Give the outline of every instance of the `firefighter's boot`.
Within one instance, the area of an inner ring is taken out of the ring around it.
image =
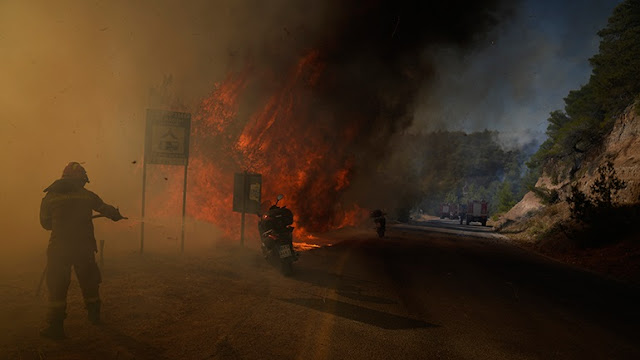
[[[66,338],[64,331],[63,324],[66,314],[64,310],[61,311],[51,310],[47,317],[48,326],[40,331],[40,336],[48,338],[54,340],[61,340]]]
[[[86,306],[88,314],[88,319],[92,324],[97,325],[101,324],[100,315],[100,311],[101,305],[100,301],[96,301],[96,302],[87,303]]]

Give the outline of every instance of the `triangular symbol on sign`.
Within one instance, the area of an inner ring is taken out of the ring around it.
[[[164,138],[162,139],[169,137],[175,140],[179,139],[178,138],[178,137],[174,135],[171,129],[170,129],[160,138]]]

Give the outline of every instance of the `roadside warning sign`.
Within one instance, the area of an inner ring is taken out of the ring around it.
[[[151,164],[184,165],[188,163],[190,125],[191,114],[187,113],[159,110],[147,109],[147,115],[145,147],[145,162]]]
[[[185,218],[186,212],[187,171],[188,167],[189,148],[190,126],[191,114],[187,113],[152,109],[147,109],[145,140],[144,162],[142,178],[142,196],[141,219],[140,253],[143,253],[144,247],[144,233],[146,178],[147,164],[179,165],[184,166],[182,210],[182,222],[181,251],[184,251]]]

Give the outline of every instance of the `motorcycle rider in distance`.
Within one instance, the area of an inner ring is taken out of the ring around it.
[[[380,238],[384,237],[384,236],[386,229],[386,213],[379,209],[374,209],[370,214],[370,216],[373,220],[375,225],[376,225],[376,229],[377,233]]]

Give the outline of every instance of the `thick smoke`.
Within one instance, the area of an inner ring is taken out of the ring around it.
[[[227,123],[223,134],[215,130],[199,133],[196,140],[206,152],[201,157],[219,159],[215,165],[229,172],[245,169],[264,173],[267,193],[277,187],[288,190],[287,198],[293,202],[300,224],[309,230],[321,230],[341,222],[342,210],[355,204],[368,208],[380,206],[390,208],[409,201],[415,195],[415,184],[407,182],[405,162],[392,161],[392,145],[411,124],[416,97],[424,83],[431,81],[435,73],[434,64],[425,54],[432,47],[447,46],[463,49],[473,48],[494,26],[513,11],[497,1],[473,2],[429,3],[414,1],[362,1],[348,2],[336,1],[327,3],[323,13],[301,24],[287,22],[282,25],[280,38],[269,39],[257,50],[251,46],[238,56],[243,60],[234,67],[236,80],[229,80],[211,98],[220,101],[221,93],[240,85],[230,85],[235,81],[242,84],[243,89],[235,127]],[[240,133],[251,140],[252,150],[238,161],[234,150]],[[225,114],[210,110],[219,108],[206,101],[202,114],[204,118],[225,118]],[[347,170],[350,187],[339,186],[341,170]],[[303,172],[303,180],[288,178],[280,174]],[[298,183],[294,190],[289,184],[273,184],[276,177],[281,181]],[[325,149],[325,158],[305,150]],[[206,199],[198,199],[204,208],[208,205]],[[209,196],[219,197],[223,195],[211,191]]]
[[[8,0],[0,2],[0,129],[0,156],[3,166],[0,182],[0,223],[3,233],[2,254],[26,251],[44,252],[49,234],[39,227],[38,212],[43,189],[60,176],[63,168],[70,161],[83,162],[92,182],[87,186],[135,220],[114,224],[96,220],[96,233],[111,240],[119,237],[106,234],[116,228],[136,239],[140,231],[136,221],[141,209],[142,172],[141,167],[144,143],[145,109],[157,104],[155,88],[170,87],[169,96],[193,113],[216,83],[226,76],[230,68],[251,58],[276,60],[275,52],[283,58],[292,57],[295,49],[283,28],[293,29],[304,23],[310,29],[318,22],[315,14],[325,14],[315,2],[222,0],[218,1],[98,1],[66,0],[53,2]],[[148,173],[150,182],[182,184],[182,178],[168,177],[164,169],[153,169]],[[134,240],[129,248],[137,248]]]
[[[563,98],[570,92],[588,81],[591,70],[587,59],[598,51],[599,38],[596,33],[606,25],[607,18],[619,1],[601,0],[579,1],[523,1],[513,16],[492,29],[478,48],[473,51],[447,46],[441,46],[425,54],[438,70],[432,82],[424,82],[415,111],[415,121],[410,131],[417,132],[444,129],[450,130],[481,131],[485,129],[501,131],[505,145],[509,147],[520,146],[532,142],[543,142],[549,112],[563,108]]]
[[[354,178],[347,198],[360,201],[371,198],[380,159],[387,158],[395,137],[411,126],[416,95],[437,75],[436,64],[427,55],[430,48],[444,46],[471,48],[511,11],[499,1],[342,1],[318,2],[285,0],[271,1],[125,1],[89,2],[74,0],[52,2],[11,0],[0,3],[0,67],[3,73],[0,91],[0,139],[4,172],[0,181],[1,221],[5,250],[44,249],[48,234],[38,226],[38,208],[43,188],[58,177],[67,161],[83,161],[91,179],[90,188],[134,218],[140,213],[141,167],[144,139],[145,109],[155,104],[153,88],[170,85],[172,101],[195,113],[216,82],[223,80],[230,71],[251,67],[262,79],[245,92],[240,115],[253,114],[269,95],[281,86],[280,82],[303,55],[315,50],[324,68],[316,86],[303,96],[313,100],[312,110],[327,115],[308,125],[322,128],[331,142],[330,134],[343,134],[346,127],[354,136],[344,153],[335,154],[353,162]],[[149,172],[150,181],[182,182],[157,169]],[[122,232],[138,235],[135,225],[117,224]],[[96,223],[98,234],[116,225]],[[375,206],[380,201],[364,202],[363,206]],[[384,190],[392,194],[397,187]]]
[[[400,135],[412,125],[417,97],[424,86],[432,81],[438,72],[437,63],[429,56],[432,49],[448,47],[470,52],[501,21],[512,13],[513,9],[501,1],[460,1],[438,2],[412,1],[336,1],[331,3],[325,22],[319,33],[311,38],[317,41],[305,45],[319,50],[319,61],[324,67],[317,85],[308,96],[313,97],[313,109],[319,112],[328,110],[331,115],[321,119],[309,114],[300,114],[306,126],[313,127],[337,143],[350,143],[346,148],[338,146],[332,156],[345,159],[337,163],[353,163],[351,188],[345,193],[324,194],[346,205],[352,201],[365,208],[384,207],[390,209],[412,202],[417,194],[416,184],[409,176],[413,167],[409,160],[395,155]],[[314,198],[306,196],[304,186],[296,197],[310,202],[297,207],[302,219],[310,219],[322,223],[331,223],[336,213],[312,211]],[[323,181],[322,174],[317,174],[314,181]],[[353,138],[341,135],[357,133]],[[334,169],[322,169],[332,174]]]

